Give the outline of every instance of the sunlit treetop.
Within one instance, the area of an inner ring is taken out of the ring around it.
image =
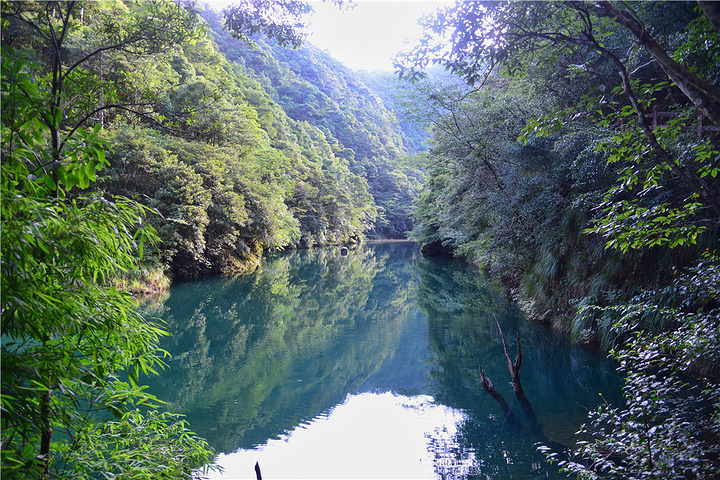
[[[252,44],[251,36],[261,34],[276,41],[282,46],[290,45],[296,48],[300,46],[307,36],[307,18],[313,11],[313,7],[305,0],[283,0],[279,1],[267,0],[243,0],[224,9],[225,27],[234,37]],[[352,3],[348,0],[325,0],[333,3],[341,7]]]
[[[439,10],[423,19],[425,35],[414,49],[400,56],[398,66],[402,75],[408,77],[418,76],[427,66],[439,64],[473,84],[483,80],[490,71],[500,66],[511,72],[521,68],[528,62],[540,59],[544,63],[550,63],[571,51],[582,48],[600,52],[605,56],[614,55],[621,59],[628,48],[613,50],[614,34],[630,34],[635,40],[666,73],[705,116],[716,124],[720,121],[720,89],[705,78],[690,71],[684,60],[673,58],[668,47],[661,42],[654,26],[659,21],[652,12],[653,6],[614,3],[605,1],[584,2],[459,1],[452,7]],[[699,2],[702,14],[711,25],[709,42],[716,38],[720,27],[720,7],[714,2]],[[675,10],[683,8],[670,1]]]

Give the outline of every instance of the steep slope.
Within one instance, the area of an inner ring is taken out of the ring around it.
[[[422,172],[401,167],[399,161],[409,152],[406,146],[408,142],[396,118],[376,95],[365,86],[360,77],[326,53],[310,45],[295,49],[283,47],[256,38],[254,47],[233,39],[223,30],[220,15],[213,11],[206,11],[205,15],[219,48],[231,61],[239,63],[258,79],[274,101],[278,103],[293,120],[306,122],[320,129],[326,136],[336,155],[348,161],[351,171],[365,178],[378,209],[378,218],[369,236],[399,238],[412,228],[412,206],[422,184]]]
[[[159,264],[167,266],[175,279],[211,274],[239,272],[258,264],[262,250],[356,242],[373,227],[377,212],[366,181],[350,169],[349,161],[340,154],[336,140],[308,122],[288,116],[282,106],[272,98],[263,79],[242,65],[230,63],[218,49],[211,36],[207,35],[154,58],[155,82],[173,85],[159,99],[155,118],[132,119],[118,116],[104,135],[112,150],[108,155],[111,165],[100,179],[99,186],[107,192],[134,197],[158,213],[149,219],[160,233],[162,242],[152,253]]]

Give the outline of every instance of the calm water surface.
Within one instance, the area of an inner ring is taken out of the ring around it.
[[[413,243],[377,243],[355,248],[344,258],[336,248],[285,253],[267,257],[261,270],[244,277],[207,279],[174,285],[167,299],[147,308],[166,322],[172,334],[162,346],[173,355],[168,368],[150,382],[150,391],[168,402],[168,409],[185,414],[193,430],[208,440],[225,472],[212,478],[255,478],[254,465],[259,461],[264,479],[295,478],[452,478],[519,479],[563,478],[535,448],[538,442],[558,448],[575,443],[573,434],[586,419],[587,410],[603,401],[618,402],[622,383],[611,363],[598,354],[568,344],[545,329],[528,322],[474,271],[463,263],[447,258],[424,258]],[[532,426],[515,398],[495,318],[500,322],[514,361],[516,333],[520,335],[523,357],[521,380],[540,424]],[[508,425],[499,404],[480,387],[479,365],[513,409],[522,426]]]

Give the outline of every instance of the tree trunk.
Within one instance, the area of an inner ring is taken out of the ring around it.
[[[720,34],[720,2],[714,1],[697,1],[706,17],[708,18],[715,29]]]
[[[695,193],[713,210],[716,215],[720,217],[720,198],[717,198],[712,191],[704,186],[700,180],[695,175],[691,176],[692,172],[687,172],[676,162],[659,142],[654,132],[649,125],[646,117],[646,113],[632,90],[629,75],[625,66],[620,59],[607,49],[596,42],[596,48],[615,65],[623,83],[623,87],[626,94],[636,112],[638,123],[653,150],[659,157],[670,169],[680,181]]]
[[[515,427],[519,427],[520,424],[517,418],[507,402],[501,394],[495,389],[493,384],[489,378],[485,376],[484,371],[480,365],[479,369],[481,377],[481,384],[483,388],[491,397],[497,401],[503,411],[506,421]]]
[[[602,15],[612,18],[618,23],[625,27],[637,38],[639,42],[683,92],[703,114],[715,124],[720,126],[720,89],[709,82],[698,77],[672,58],[655,40],[648,32],[642,23],[633,16],[617,8],[608,1],[595,2],[600,7]],[[714,15],[716,10],[720,10],[719,6],[712,6],[708,8]],[[719,14],[716,18],[720,22]]]
[[[51,445],[53,433],[51,418],[51,409],[50,405],[51,401],[51,392],[49,388],[43,395],[40,400],[40,412],[41,430],[40,457],[43,463],[43,467],[42,480],[49,480],[50,476],[50,468]]]
[[[523,390],[520,380],[519,373],[522,362],[522,356],[520,342],[519,331],[516,336],[517,357],[515,363],[512,362],[508,353],[505,338],[497,318],[495,318],[500,334],[505,355],[512,380],[514,392],[526,416],[532,425],[537,425],[538,421],[533,409]]]

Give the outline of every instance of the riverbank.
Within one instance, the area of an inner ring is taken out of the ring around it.
[[[510,479],[557,475],[557,467],[546,464],[535,443],[565,441],[587,420],[587,410],[606,400],[621,399],[621,380],[610,361],[595,352],[571,346],[544,328],[526,321],[498,290],[481,282],[477,271],[469,263],[449,257],[421,257],[414,242],[380,241],[353,248],[343,258],[338,247],[295,250],[268,255],[256,273],[229,278],[206,278],[173,284],[168,299],[154,312],[172,328],[161,346],[173,356],[168,368],[148,381],[148,391],[171,404],[220,455],[216,461],[226,469],[222,478],[241,478],[251,473],[258,459],[266,477],[287,478],[286,464],[309,477],[341,478],[349,469],[368,478],[385,478],[397,465],[423,479],[443,474],[458,478],[493,473]],[[508,401],[513,396],[497,322],[511,341],[519,335],[523,343],[523,388],[542,425],[548,424],[549,440],[532,432],[522,413],[510,400],[526,430],[507,429],[498,403],[481,389],[478,363]],[[374,458],[373,472],[353,464],[358,458]],[[340,437],[353,439],[351,448],[334,449]]]
[[[151,267],[145,266],[131,272],[123,272],[110,280],[109,284],[119,290],[127,292],[135,296],[153,296],[160,295],[168,291],[172,283],[172,279],[168,276],[165,268],[158,266]]]
[[[173,279],[167,266],[144,266],[133,272],[122,272],[108,283],[118,289],[139,297],[159,296],[167,292],[174,281],[182,281],[192,279],[196,277],[182,277]],[[208,277],[218,276],[223,277],[231,277],[252,273],[262,266],[264,256],[270,251],[264,250],[258,255],[250,255],[243,261],[236,258],[228,261],[226,267],[215,275],[208,275]],[[351,248],[364,244],[371,244],[418,243],[414,240],[408,239],[365,239],[365,240],[347,244]],[[302,250],[307,250],[319,248],[342,248],[343,244],[335,244],[331,245],[321,245],[302,248],[289,248],[285,251]]]

